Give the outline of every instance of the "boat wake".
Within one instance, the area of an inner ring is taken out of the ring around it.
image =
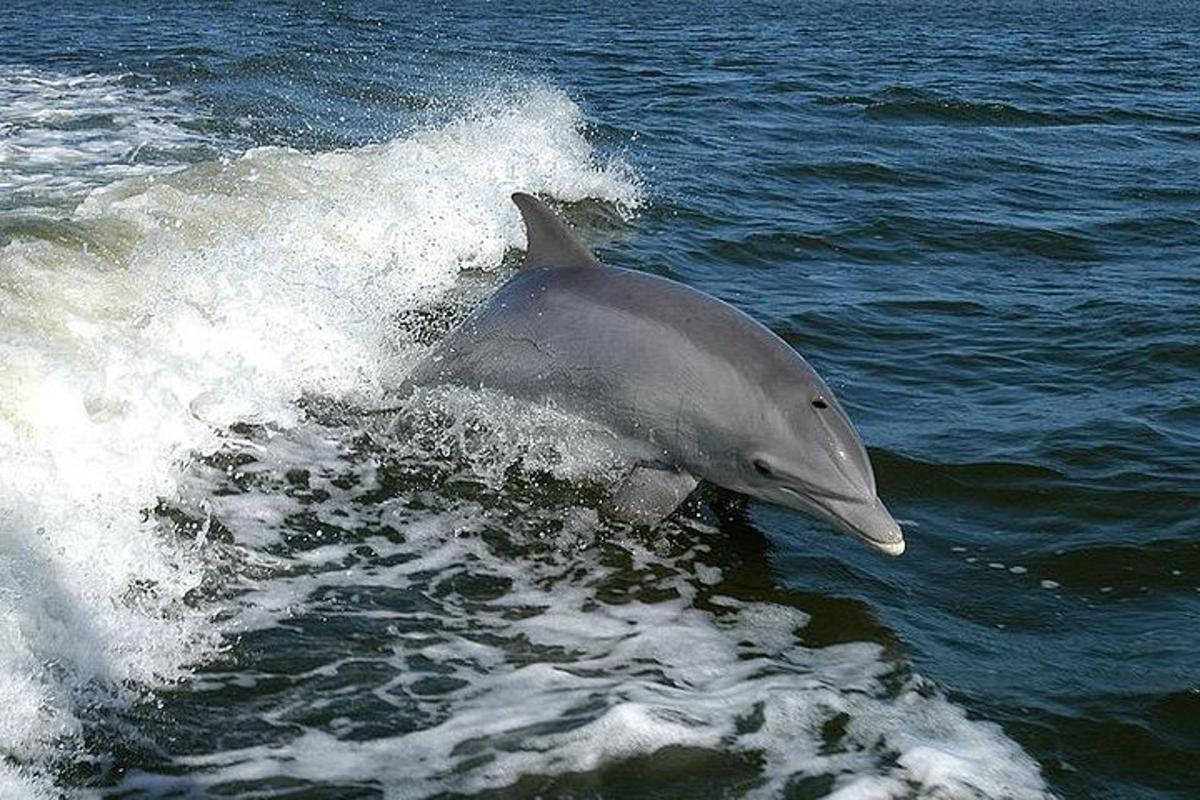
[[[598,156],[579,107],[560,91],[542,86],[482,97],[453,118],[382,144],[319,154],[265,147],[238,153],[194,138],[184,101],[137,126],[139,104],[166,103],[112,80],[54,78],[64,108],[82,115],[56,143],[80,156],[46,158],[60,173],[33,178],[27,164],[0,174],[33,198],[0,217],[0,650],[0,795],[50,797],[72,781],[134,794],[310,785],[376,787],[395,797],[505,789],[524,793],[598,786],[615,762],[638,764],[680,791],[715,774],[752,795],[773,796],[802,787],[837,797],[1038,797],[1046,793],[1036,764],[993,724],[976,720],[873,641],[816,644],[806,633],[810,615],[790,604],[740,590],[726,534],[680,528],[650,539],[599,523],[589,498],[614,464],[603,433],[546,411],[511,407],[496,398],[426,395],[396,426],[354,411],[380,403],[432,336],[489,289],[509,250],[523,245],[521,224],[508,196],[518,188],[565,202],[594,201],[627,215],[642,202],[643,186],[623,161]],[[11,148],[50,136],[57,118],[17,104],[0,123]],[[131,725],[153,744],[130,757],[121,732]],[[0,92],[45,79],[23,73],[0,80]],[[93,110],[95,105],[132,110],[130,119]]]

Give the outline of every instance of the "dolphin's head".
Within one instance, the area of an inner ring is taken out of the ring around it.
[[[806,363],[800,362],[802,374],[793,376],[785,390],[768,392],[751,440],[747,442],[736,469],[741,491],[764,500],[802,511],[832,523],[838,529],[855,535],[889,555],[898,556],[906,550],[901,528],[877,496],[874,473],[861,439],[828,386]]]

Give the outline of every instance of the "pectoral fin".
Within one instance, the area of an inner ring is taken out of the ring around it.
[[[634,524],[649,527],[655,526],[672,513],[694,489],[699,481],[689,472],[668,465],[639,463],[618,483],[609,499],[601,509],[607,515]]]

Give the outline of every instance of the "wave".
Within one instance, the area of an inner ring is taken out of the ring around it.
[[[80,707],[130,700],[146,688],[171,683],[226,645],[204,609],[189,601],[209,571],[204,548],[161,535],[149,510],[177,493],[177,477],[192,455],[217,449],[232,424],[249,422],[285,429],[302,420],[301,396],[366,399],[381,394],[415,346],[393,319],[397,313],[454,296],[462,270],[493,270],[524,235],[508,195],[519,188],[570,202],[591,197],[632,209],[642,196],[638,181],[622,162],[599,160],[586,137],[580,108],[555,88],[535,87],[522,93],[482,96],[456,119],[377,146],[314,154],[267,147],[170,171],[161,168],[95,189],[62,221],[29,214],[40,200],[128,170],[110,156],[128,149],[118,117],[106,116],[71,132],[80,142],[104,142],[92,161],[69,162],[61,175],[24,184],[34,194],[0,252],[0,536],[0,754],[0,785],[46,792],[45,766],[61,742],[80,734]],[[26,76],[16,82],[55,88],[45,96],[70,110],[113,88],[113,79]],[[181,112],[150,122],[156,141],[173,142]],[[53,139],[53,124],[39,134],[19,107],[14,124],[28,140]],[[129,115],[141,113],[135,92]]]
[[[1094,110],[1058,109],[1047,111],[1025,108],[1008,102],[973,100],[945,94],[932,90],[903,86],[892,86],[868,95],[841,95],[820,97],[816,102],[829,106],[860,106],[868,118],[885,121],[932,124],[962,124],[992,126],[1037,127],[1155,123],[1165,125],[1192,125],[1196,121],[1192,116],[1157,113],[1133,108],[1098,108]]]

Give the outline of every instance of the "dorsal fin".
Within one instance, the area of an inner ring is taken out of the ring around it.
[[[520,211],[526,228],[527,238],[526,256],[522,268],[599,266],[599,262],[587,247],[575,237],[574,233],[543,202],[528,194],[519,192],[512,195],[512,199]]]

